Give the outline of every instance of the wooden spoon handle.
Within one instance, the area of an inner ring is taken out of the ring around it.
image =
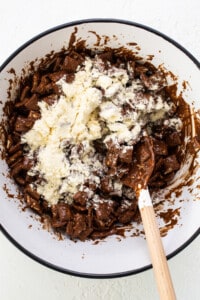
[[[141,215],[145,233],[150,254],[154,272],[160,297],[161,300],[175,300],[176,298],[175,292],[173,286],[164,250],[161,239],[160,234],[156,220],[154,211],[153,206],[149,203],[151,205],[139,207]],[[148,189],[147,192],[148,195]]]

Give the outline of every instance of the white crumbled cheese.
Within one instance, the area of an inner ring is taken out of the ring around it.
[[[121,89],[122,85],[118,82],[114,83],[109,87],[109,88],[105,90],[105,97],[110,98],[112,97]]]
[[[113,82],[111,78],[107,75],[101,75],[98,77],[97,75],[97,78],[96,85],[104,89],[105,90],[109,88],[112,84]]]
[[[171,127],[177,130],[178,131],[180,131],[183,125],[181,119],[179,118],[170,118],[164,121],[164,125]]]
[[[137,136],[136,136],[129,130],[125,124],[121,123],[112,123],[108,124],[108,127],[112,133],[112,135],[107,135],[107,137],[105,139],[106,142],[110,140],[110,139],[117,140],[121,143],[125,142],[129,142],[130,140],[137,139]]]
[[[107,122],[113,123],[123,121],[123,117],[121,113],[120,107],[115,105],[115,104],[110,101],[105,101],[107,102],[103,102],[100,106],[100,110],[99,114],[100,118],[101,118]]]
[[[39,175],[39,180],[36,184],[38,193],[42,195],[50,205],[55,204],[62,198],[70,204],[73,200],[73,196],[76,192],[87,189],[84,185],[87,181],[96,185],[100,185],[100,173],[103,177],[103,163],[96,152],[92,142],[95,140],[104,138],[104,144],[111,140],[116,144],[127,143],[127,145],[131,145],[139,139],[143,135],[145,126],[150,119],[153,122],[164,118],[172,107],[159,96],[153,95],[146,97],[142,91],[143,85],[139,79],[134,80],[126,86],[129,80],[128,70],[111,66],[108,68],[104,68],[103,63],[98,57],[93,59],[86,57],[85,61],[82,66],[77,68],[74,79],[72,83],[67,83],[64,77],[59,80],[57,84],[62,92],[60,98],[52,106],[43,101],[39,102],[41,118],[35,122],[32,128],[25,134],[21,137],[21,142],[27,144],[29,148],[29,156],[38,158],[36,164],[29,172],[29,176]],[[169,119],[167,124],[173,127],[181,128],[181,121],[176,119]],[[114,192],[121,195],[122,191],[122,184],[119,182],[114,182]],[[92,202],[97,203],[102,202],[98,195],[94,195]]]

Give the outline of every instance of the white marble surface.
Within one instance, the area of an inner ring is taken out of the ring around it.
[[[17,0],[0,0],[0,65],[20,45],[38,33],[49,28],[69,21],[87,18],[106,17],[125,19],[148,25],[170,36],[189,50],[196,58],[200,61],[200,0],[168,0],[164,1],[154,0],[149,1],[141,0],[103,0],[99,1],[91,0],[75,0],[71,1],[65,0]],[[0,300],[37,299],[60,300],[64,299],[75,300],[91,300],[95,299],[116,300],[145,300],[158,299],[158,296],[153,276],[152,270],[132,276],[122,278],[105,280],[76,278],[53,271],[33,261],[18,250],[0,233]],[[170,260],[169,264],[178,300],[200,300],[200,288],[199,284],[200,272],[200,236],[195,241],[178,255]]]

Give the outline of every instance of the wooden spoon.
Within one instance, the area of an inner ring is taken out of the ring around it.
[[[161,300],[172,300],[176,299],[176,297],[171,278],[168,266],[167,261],[162,242],[153,207],[152,202],[147,185],[154,168],[155,162],[152,139],[146,135],[141,143],[136,149],[136,154],[133,162],[133,166],[128,175],[123,179],[123,183],[128,186],[132,188],[135,192],[138,199],[138,204],[142,220],[145,233],[150,254],[154,272],[155,277],[160,297]]]

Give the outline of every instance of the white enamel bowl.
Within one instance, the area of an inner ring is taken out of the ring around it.
[[[151,267],[145,239],[141,237],[128,237],[120,241],[114,236],[107,238],[105,242],[101,242],[96,245],[90,241],[74,243],[68,239],[60,241],[47,231],[42,229],[39,221],[31,217],[31,211],[22,212],[17,199],[9,199],[4,188],[5,183],[11,194],[17,195],[16,187],[11,180],[6,177],[8,170],[5,162],[1,159],[0,166],[0,229],[7,236],[9,240],[30,257],[47,266],[62,272],[80,276],[101,278],[123,276],[140,272]],[[79,21],[62,25],[47,31],[30,40],[9,57],[1,67],[0,74],[0,83],[1,117],[2,115],[2,108],[8,96],[7,91],[9,84],[9,79],[13,79],[13,74],[8,71],[12,68],[16,71],[16,75],[20,75],[24,66],[29,62],[42,57],[53,50],[57,51],[68,44],[70,36],[76,26],[78,30],[77,38],[86,39],[89,47],[93,46],[96,41],[96,37],[92,31],[101,36],[105,35],[110,37],[109,46],[114,47],[125,46],[131,48],[127,43],[136,42],[141,48],[139,54],[144,57],[154,54],[153,63],[157,66],[164,63],[165,67],[178,76],[180,84],[185,80],[189,82],[190,88],[184,92],[184,98],[189,103],[193,103],[196,109],[200,109],[200,91],[199,87],[200,77],[200,65],[194,57],[178,44],[159,32],[145,26],[125,21],[115,20],[96,19]],[[199,192],[198,184],[200,172],[198,170],[194,176],[195,182],[192,187],[184,187],[182,197],[184,201],[180,203],[177,198],[172,208],[181,207],[178,224],[162,239],[168,259],[181,251],[185,247],[199,234],[200,201],[197,200]],[[192,193],[188,191],[192,188]]]

